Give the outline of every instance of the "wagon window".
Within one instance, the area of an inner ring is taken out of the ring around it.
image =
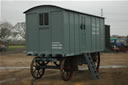
[[[45,13],[44,16],[45,20],[43,21],[45,21],[45,25],[48,25],[48,13]]]
[[[43,25],[43,15],[45,14],[42,13],[40,14],[39,15],[39,24],[42,25]]]
[[[49,24],[48,21],[48,13],[43,13],[39,14],[39,24],[42,25],[48,25]]]

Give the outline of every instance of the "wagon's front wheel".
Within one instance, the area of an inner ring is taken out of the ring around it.
[[[61,62],[60,68],[61,76],[65,82],[66,81],[67,81],[71,79],[73,72],[73,66],[70,60],[71,59],[66,58],[68,59],[63,59]]]
[[[43,61],[39,60],[41,58],[38,57],[36,57],[32,60],[30,69],[31,71],[31,76],[32,74],[33,78],[38,79],[42,77],[45,71],[45,68],[41,68],[45,65]]]

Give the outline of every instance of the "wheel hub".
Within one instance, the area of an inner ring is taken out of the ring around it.
[[[40,66],[36,66],[36,69],[39,70],[40,70]]]

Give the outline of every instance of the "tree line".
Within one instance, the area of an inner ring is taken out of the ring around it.
[[[21,40],[19,39],[25,40],[25,36],[26,32],[25,34],[26,27],[25,22],[19,22],[14,25],[14,26],[9,22],[0,22],[0,40],[8,40],[6,41],[11,40]]]

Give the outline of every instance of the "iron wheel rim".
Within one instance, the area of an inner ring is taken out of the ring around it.
[[[65,64],[67,59],[63,59],[61,63],[60,68],[61,76],[64,81],[67,81],[71,79],[72,77],[73,71],[72,67],[73,68],[71,64],[68,66],[70,68],[64,68],[67,66]]]

